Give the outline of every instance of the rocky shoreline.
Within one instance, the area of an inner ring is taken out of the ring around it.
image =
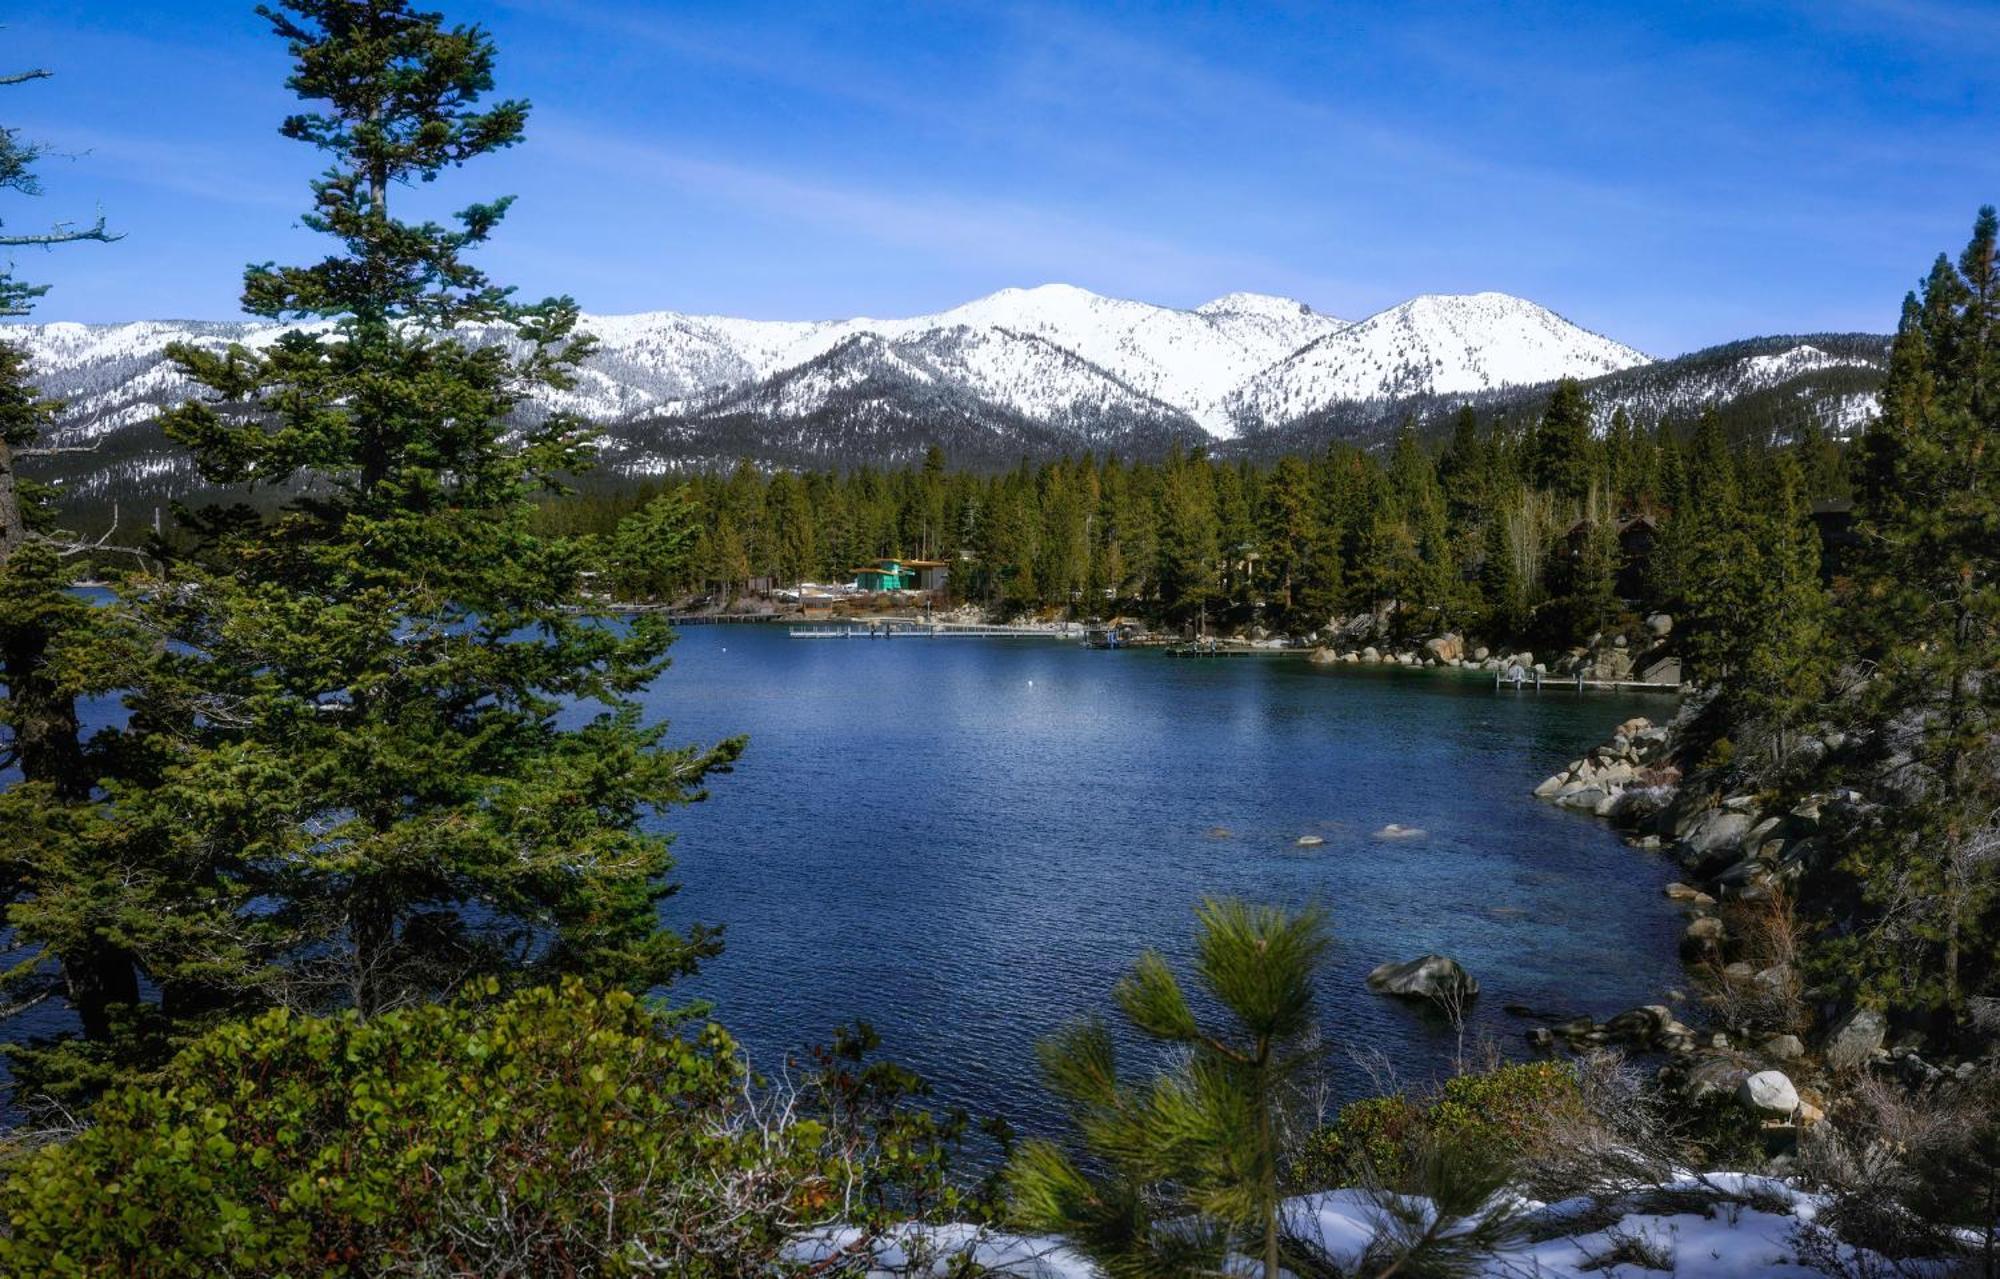
[[[1678,662],[1669,655],[1673,618],[1656,613],[1631,632],[1604,632],[1556,657],[1540,658],[1531,650],[1492,649],[1453,631],[1420,640],[1394,640],[1393,613],[1365,614],[1336,624],[1310,638],[1315,645],[1308,660],[1320,665],[1348,664],[1401,666],[1486,672],[1521,679],[1581,677],[1589,681],[1648,683],[1677,688],[1680,680]]]
[[[1702,992],[1686,1015],[1702,1024],[1692,1027],[1665,1004],[1628,1010],[1600,1023],[1587,1016],[1556,1017],[1509,1009],[1546,1023],[1526,1031],[1529,1042],[1542,1050],[1610,1048],[1669,1057],[1660,1076],[1690,1102],[1727,1094],[1764,1120],[1767,1129],[1792,1134],[1822,1120],[1841,1078],[1870,1071],[1914,1088],[1973,1075],[1976,1062],[1925,1061],[1915,1037],[1891,1043],[1889,1018],[1866,1006],[1842,1009],[1812,1034],[1794,965],[1748,935],[1760,920],[1775,916],[1795,886],[1824,867],[1829,853],[1823,831],[1855,817],[1865,800],[1853,791],[1830,791],[1784,806],[1758,794],[1713,794],[1685,783],[1673,728],[1638,716],[1621,724],[1611,738],[1539,784],[1532,793],[1544,802],[1608,820],[1626,834],[1629,844],[1672,858],[1685,873],[1664,892],[1687,913],[1681,951]]]

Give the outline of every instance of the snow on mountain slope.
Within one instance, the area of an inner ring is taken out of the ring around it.
[[[1053,284],[1031,289],[1007,289],[937,315],[904,322],[903,332],[950,326],[997,328],[1035,336],[1071,351],[1133,389],[1186,413],[1213,435],[1231,435],[1232,423],[1221,403],[1230,391],[1250,375],[1313,340],[1345,326],[1342,321],[1316,313],[1300,302],[1238,294],[1194,310],[1180,310],[1101,296],[1067,285]]]
[[[1838,438],[1854,435],[1879,411],[1878,389],[1887,367],[1889,339],[1875,334],[1817,334],[1748,339],[1629,369],[1585,384],[1601,427],[1620,409],[1646,430],[1666,419],[1691,420],[1708,407],[1723,409],[1774,442],[1784,443],[1809,424]]]
[[[1054,423],[1078,422],[1112,413],[1167,418],[1183,416],[1172,406],[1142,394],[1070,350],[1043,338],[994,326],[960,326],[917,330],[892,341],[873,331],[856,332],[819,356],[701,406],[705,415],[751,412],[778,419],[795,419],[816,414],[841,397],[921,394],[954,396],[994,406],[1032,420]]]
[[[1238,419],[1277,425],[1341,404],[1422,395],[1476,393],[1570,377],[1589,378],[1650,362],[1643,353],[1578,327],[1539,305],[1505,294],[1488,292],[1468,295],[1425,295],[1337,330],[1259,373],[1230,397],[1229,408]]]
[[[1621,406],[1642,422],[1684,417],[1709,404],[1734,404],[1749,427],[1782,439],[1808,423],[1846,434],[1872,414],[1887,340],[1856,334],[1752,339],[1657,363],[1522,299],[1494,293],[1421,297],[1352,324],[1291,299],[1234,292],[1191,309],[1160,307],[1061,285],[1004,290],[935,314],[887,320],[763,321],[668,312],[583,317],[600,346],[569,391],[541,393],[527,410],[569,410],[602,428],[611,469],[658,470],[749,456],[773,465],[841,465],[918,457],[933,443],[979,466],[1091,449],[1141,457],[1241,434],[1226,446],[1246,456],[1279,448],[1320,448],[1330,434],[1362,440],[1396,415],[1448,413],[1467,401],[1491,409],[1534,401],[1557,376],[1582,377],[1603,415]],[[219,352],[233,341],[263,347],[284,330],[262,322],[14,325],[0,332],[31,348],[41,389],[68,402],[55,443],[99,446],[96,452],[50,463],[48,474],[81,492],[155,494],[194,484],[187,459],[150,426],[160,410],[194,393],[162,354],[176,340]],[[503,330],[469,331],[469,341],[512,341]]]

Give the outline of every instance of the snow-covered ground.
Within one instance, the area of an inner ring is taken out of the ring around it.
[[[1620,1196],[1608,1217],[1605,1200],[1585,1198],[1549,1204],[1521,1203],[1527,1237],[1493,1254],[1478,1273],[1482,1279],[1654,1279],[1666,1273],[1681,1279],[1815,1279],[1829,1272],[1800,1263],[1798,1235],[1813,1222],[1825,1201],[1777,1179],[1730,1173],[1689,1174]],[[1101,1271],[1056,1238],[986,1233],[968,1226],[913,1227],[875,1247],[873,1275],[947,1274],[950,1262],[967,1254],[988,1272],[1018,1279],[1102,1279]],[[1356,1266],[1376,1238],[1395,1229],[1388,1213],[1371,1193],[1355,1190],[1336,1190],[1291,1200],[1286,1213],[1290,1233],[1322,1250],[1327,1260],[1347,1271]],[[815,1235],[797,1246],[796,1259],[814,1262],[855,1247],[857,1232],[834,1230]],[[1234,1274],[1257,1274],[1260,1267],[1246,1260],[1231,1268]],[[1843,1247],[1842,1259],[1853,1263],[1855,1252]],[[1427,1205],[1411,1203],[1420,1215]]]

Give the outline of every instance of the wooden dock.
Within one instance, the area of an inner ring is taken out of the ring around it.
[[[1679,694],[1682,690],[1681,684],[1628,680],[1608,680],[1586,679],[1581,673],[1571,676],[1553,676],[1533,671],[1520,671],[1495,673],[1494,682],[1495,691],[1612,691],[1664,693]]]
[[[1083,633],[1081,627],[1067,624],[1059,626],[1012,626],[995,624],[939,623],[893,620],[871,623],[834,623],[793,626],[788,633],[792,639],[929,639],[959,637],[978,638],[1015,638],[1076,639]]]

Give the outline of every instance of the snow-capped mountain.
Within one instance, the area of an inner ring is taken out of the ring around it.
[[[571,390],[544,396],[536,408],[576,411],[602,427],[612,470],[639,474],[748,456],[777,466],[909,461],[934,442],[966,465],[1008,464],[1022,457],[1095,449],[1147,456],[1176,443],[1255,453],[1292,440],[1316,446],[1330,434],[1366,434],[1405,412],[1469,400],[1493,405],[1564,376],[1594,379],[1638,416],[1674,414],[1691,398],[1771,395],[1770,388],[1876,377],[1879,357],[1845,339],[1801,340],[1709,360],[1672,377],[1647,377],[1696,357],[1656,365],[1638,351],[1581,328],[1537,304],[1499,293],[1424,296],[1352,323],[1288,298],[1237,292],[1187,310],[1157,306],[1057,284],[998,292],[943,312],[907,318],[788,322],[662,312],[584,318],[601,345]],[[31,347],[43,389],[68,401],[56,442],[98,445],[98,453],[57,469],[81,493],[177,491],[193,484],[186,463],[150,425],[160,408],[193,393],[161,353],[174,340],[220,351],[233,343],[262,347],[284,330],[264,323],[22,324],[6,332]],[[475,341],[509,341],[496,329],[468,335]],[[1850,417],[1866,408],[1857,398],[1834,414]]]
[[[1715,410],[1733,436],[1783,444],[1814,428],[1833,438],[1850,438],[1861,431],[1879,410],[1879,389],[1887,367],[1890,339],[1883,335],[1854,333],[1764,337],[1745,339],[1580,380],[1602,431],[1621,410],[1642,430],[1652,431],[1663,423],[1692,424],[1703,412]],[[1416,395],[1383,402],[1341,404],[1283,426],[1245,435],[1235,447],[1250,456],[1268,457],[1321,447],[1329,437],[1381,439],[1391,424],[1407,417],[1432,434],[1445,432],[1461,407],[1470,405],[1484,418],[1529,422],[1545,408],[1551,387],[1547,382],[1482,391]]]
[[[1419,396],[1479,393],[1511,386],[1537,385],[1565,377],[1588,378],[1650,363],[1643,353],[1575,326],[1545,308],[1519,298],[1491,292],[1471,295],[1426,295],[1330,332],[1255,375],[1230,395],[1229,407],[1236,420],[1248,428],[1279,425],[1323,412],[1330,406]]]

